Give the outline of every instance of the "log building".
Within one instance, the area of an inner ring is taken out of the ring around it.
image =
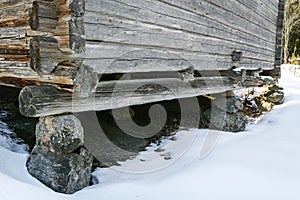
[[[271,76],[276,79],[280,76],[285,0],[78,0],[0,0],[0,85],[22,88],[19,98],[20,113],[28,117],[41,117],[38,136],[38,143],[30,157],[28,167],[31,174],[56,191],[68,193],[72,193],[88,185],[89,181],[91,157],[83,148],[78,154],[72,152],[83,143],[82,131],[71,113],[106,110],[161,101],[186,98],[235,90],[247,87],[260,86],[264,84],[263,76]],[[63,174],[61,180],[71,181],[62,183],[57,177],[61,169],[51,168],[51,163],[67,163],[71,161],[82,167],[77,173],[76,166],[69,166],[70,175]],[[66,145],[56,141],[65,141],[64,133],[77,133],[76,143],[72,135]],[[56,145],[62,145],[66,155],[62,156],[60,150],[55,150]],[[86,177],[80,182],[72,182],[75,177]],[[49,141],[49,130],[54,139]],[[115,152],[105,147],[108,153]],[[78,127],[72,131],[70,127]],[[71,126],[64,126],[65,122]]]
[[[24,115],[34,117],[95,109],[100,110],[126,106],[128,95],[134,92],[134,100],[131,104],[141,104],[175,98],[171,90],[176,90],[176,98],[188,97],[215,93],[244,87],[256,83],[246,80],[259,73],[277,76],[281,62],[281,43],[285,2],[281,0],[257,0],[253,1],[239,0],[234,1],[186,0],[181,1],[169,0],[141,1],[127,0],[0,0],[0,84],[24,88],[20,96],[20,110]],[[108,102],[112,92],[121,100],[113,104]],[[91,97],[96,99],[95,106],[90,106]],[[166,85],[170,90],[165,91],[162,87],[153,86]],[[135,92],[137,84],[145,86]]]

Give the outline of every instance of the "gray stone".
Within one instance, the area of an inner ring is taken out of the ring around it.
[[[244,131],[246,127],[247,121],[246,117],[240,112],[232,113],[228,113],[222,110],[215,108],[214,109],[210,109],[206,110],[203,114],[205,121],[206,125],[210,128],[211,128],[224,131],[233,132],[237,132]]]
[[[83,129],[80,120],[72,114],[69,115],[53,116],[42,117],[36,127],[36,140],[38,145],[44,148],[53,153],[60,154],[66,154],[72,152],[78,148],[83,145],[84,137]]]
[[[273,103],[269,102],[264,100],[259,97],[258,97],[254,99],[258,107],[261,111],[262,112],[270,112],[273,108]]]
[[[267,88],[271,91],[276,91],[283,90],[283,88],[277,85],[273,85]]]
[[[228,113],[235,113],[239,111],[243,110],[244,106],[242,101],[238,98],[235,96],[228,97],[222,96],[217,96],[213,103],[215,105],[220,109],[227,112]]]
[[[272,91],[268,91],[263,94],[263,99],[269,102],[276,104],[282,104],[284,100],[284,93],[281,91],[276,91],[270,90]]]
[[[245,101],[245,106],[243,112],[246,115],[253,118],[256,118],[262,115],[262,110],[257,102],[257,101],[262,99],[258,98],[257,100],[255,99],[248,100],[247,98]]]
[[[267,86],[268,85],[274,85],[275,84],[275,80],[273,78],[263,77],[263,79]]]
[[[29,173],[33,176],[39,180],[44,184],[52,189],[57,192],[63,193],[70,194],[74,193],[88,186],[90,182],[93,158],[91,154],[85,149],[81,147],[79,154],[73,153],[66,155],[58,155],[50,152],[45,149],[40,147],[36,145],[33,150],[28,160],[26,165]]]

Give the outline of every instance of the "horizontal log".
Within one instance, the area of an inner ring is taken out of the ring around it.
[[[258,47],[257,41],[255,46],[235,40],[231,39],[232,35],[228,33],[223,35],[220,30],[217,38],[210,37],[203,33],[200,34],[196,33],[187,33],[181,32],[156,25],[149,26],[145,26],[145,24],[124,19],[116,19],[104,14],[87,13],[85,21],[86,36],[87,40],[98,41],[100,46],[103,41],[114,43],[119,43],[120,45],[129,44],[132,46],[146,46],[180,51],[181,50],[196,52],[230,55],[236,48],[244,52],[244,56],[254,58],[259,58],[263,60],[270,61],[274,61],[274,47],[275,37],[271,48],[262,47]],[[203,27],[202,31],[207,32],[208,27]],[[212,33],[215,30],[211,29]]]
[[[257,44],[262,44],[262,46],[269,46],[264,41],[272,45],[274,42],[273,38],[275,33],[276,21],[271,22],[267,22],[263,25],[265,18],[261,18],[253,20],[247,18],[256,17],[252,10],[248,8],[240,9],[241,5],[242,6],[240,2],[228,2],[225,9],[218,5],[213,5],[211,1],[194,1],[192,4],[189,0],[181,1],[171,0],[159,1],[155,0],[154,2],[149,0],[145,1],[136,1],[124,0],[120,1],[116,0],[104,0],[100,3],[95,0],[86,0],[86,12],[103,13],[118,19],[130,19],[133,23],[138,22],[143,22],[145,27],[154,25],[186,31],[200,33],[204,34],[208,36],[221,37],[224,39],[230,39],[234,36],[247,36],[245,37],[239,37],[238,41],[246,43],[252,41]],[[219,35],[225,31],[232,34],[230,36],[225,38],[221,35]],[[237,12],[232,12],[230,6],[239,9]],[[217,4],[224,4],[220,0]]]
[[[249,70],[274,70],[274,56],[277,63],[280,58],[280,39],[283,20],[278,18],[282,17],[282,2],[269,0],[252,1],[242,0],[231,1],[215,0],[192,1],[188,0],[146,0],[142,1],[120,0],[47,0],[31,1],[2,0],[0,4],[0,21],[3,26],[0,30],[0,69],[7,68],[7,73],[1,76],[1,83],[19,86],[33,83],[37,85],[50,83],[63,90],[75,92],[75,95],[86,97],[94,91],[98,81],[97,73],[101,76],[114,76],[114,74],[131,73],[176,72],[192,69],[196,71],[219,71],[228,70],[234,67]],[[14,73],[11,69],[17,66],[26,71],[28,77],[16,74],[22,74],[18,70]],[[234,60],[232,52],[241,52],[241,59]],[[167,79],[175,84],[174,80],[178,80],[178,84],[186,83],[177,79]],[[130,88],[133,81],[129,83],[121,82]],[[45,78],[47,77],[58,76],[49,81]],[[159,93],[157,100],[164,96]],[[65,79],[60,77],[69,77]]]
[[[178,62],[165,59],[168,52],[178,55],[177,61],[182,60],[189,62],[196,70],[223,70],[230,69],[233,65],[231,55],[233,51],[238,50],[243,53],[243,58],[238,66],[245,69],[264,69],[268,70],[274,68],[274,60],[276,36],[276,27],[278,3],[267,0],[261,0],[261,3],[255,2],[248,2],[244,0],[225,2],[221,0],[213,1],[208,0],[192,2],[188,0],[179,1],[173,0],[136,1],[124,0],[104,0],[100,2],[93,0],[86,0],[85,24],[86,42],[86,52],[81,58],[99,73],[121,73],[154,71],[159,62],[168,70],[177,71],[187,66],[180,67]],[[146,55],[149,49],[160,52],[162,56],[154,56]],[[130,55],[133,51],[147,52],[139,57]]]
[[[63,89],[72,90],[72,86],[73,82],[72,77],[55,75],[45,75],[41,76],[24,64],[20,63],[19,66],[15,66],[15,62],[11,65],[7,65],[10,63],[5,63],[7,64],[3,66],[0,62],[0,84],[3,85],[18,87],[22,88],[28,85],[34,85],[51,84],[56,85],[56,87]]]
[[[1,0],[0,3],[1,8],[4,8],[18,5],[26,3],[31,3],[35,0]]]
[[[101,74],[124,73],[151,72],[156,71],[180,71],[188,68],[192,66],[197,70],[201,71],[206,70],[229,70],[234,64],[232,61],[232,57],[231,53],[227,55],[219,54],[178,50],[173,49],[169,51],[164,48],[160,48],[140,46],[135,46],[123,44],[121,45],[114,43],[108,43],[104,42],[100,43],[94,42],[88,42],[86,46],[86,50],[85,54],[75,54],[70,56],[71,59],[76,59],[83,60],[85,64],[91,66],[97,73]],[[260,68],[267,69],[273,68],[274,64],[274,54],[272,57],[272,61],[267,61],[259,59],[254,59],[250,57],[243,57],[242,59],[238,64],[239,67],[251,70]]]
[[[91,95],[95,90],[97,86],[98,82],[98,76],[93,71],[90,67],[83,65],[71,63],[63,63],[54,70],[52,74],[48,75],[40,75],[33,70],[29,68],[26,64],[21,62],[16,67],[15,62],[10,63],[6,62],[1,64],[0,60],[0,84],[9,86],[18,87],[22,88],[28,85],[53,85],[53,87],[70,92],[71,92],[76,96],[85,97]]]
[[[71,112],[75,113],[80,112],[94,110],[104,110],[118,108],[132,105],[136,105],[160,101],[197,96],[205,94],[218,93],[239,88],[237,82],[229,78],[223,77],[202,77],[200,78],[195,78],[194,80],[184,81],[180,79],[172,78],[140,80],[108,81],[99,83],[96,92],[93,96],[86,98],[79,98],[72,95],[72,94],[61,91],[51,86],[26,86],[21,92],[19,98],[20,106],[20,110],[23,115],[33,117],[52,115]]]
[[[17,27],[28,27],[30,23],[30,21],[32,10],[33,5],[29,2],[25,2],[21,3],[15,2],[13,5],[5,7],[1,4],[3,4],[3,2],[0,2],[0,28]]]

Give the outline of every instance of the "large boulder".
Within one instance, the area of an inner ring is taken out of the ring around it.
[[[238,97],[234,96],[228,97],[218,95],[214,101],[213,100],[213,105],[214,105],[221,110],[226,111],[228,113],[235,113],[240,111],[243,110],[244,106],[243,103]]]
[[[84,137],[84,132],[80,121],[75,115],[69,114],[70,115],[50,116],[40,118],[39,122],[36,127],[36,141],[39,146],[46,149],[52,153],[61,154],[66,154],[72,152],[78,148],[83,145]]]
[[[207,127],[214,129],[231,132],[237,132],[244,131],[246,127],[247,123],[247,120],[245,116],[240,112],[233,113],[229,113],[217,108],[213,108],[215,109],[210,109],[206,110],[203,114],[205,121]]]
[[[57,192],[68,194],[74,193],[88,186],[90,182],[92,166],[93,158],[91,154],[84,148],[80,148],[79,153],[72,153],[65,155],[61,155],[55,154],[37,145],[36,145],[33,150],[27,162],[27,168],[29,173],[33,176],[39,180],[44,184],[52,189]]]

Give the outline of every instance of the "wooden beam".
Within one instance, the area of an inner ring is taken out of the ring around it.
[[[21,92],[19,98],[20,106],[20,110],[23,115],[33,117],[52,115],[71,112],[75,113],[80,112],[94,110],[104,110],[118,108],[132,105],[136,105],[160,101],[167,100],[191,97],[205,94],[218,93],[239,88],[237,82],[231,79],[224,77],[203,77],[192,80],[184,80],[173,78],[132,80],[100,82],[94,95],[87,98],[80,98],[66,92],[58,90],[54,87],[45,85],[41,86],[26,86]]]
[[[93,72],[91,68],[85,65],[74,63],[63,63],[54,70],[52,74],[48,75],[41,75],[37,73],[33,70],[29,68],[26,64],[21,62],[17,65],[15,61],[10,64],[6,62],[2,65],[0,61],[0,84],[9,86],[18,87],[22,88],[28,85],[51,85],[56,88],[64,91],[71,92],[76,96],[86,97],[92,94],[95,90],[97,86],[98,82],[98,78],[97,74]]]

